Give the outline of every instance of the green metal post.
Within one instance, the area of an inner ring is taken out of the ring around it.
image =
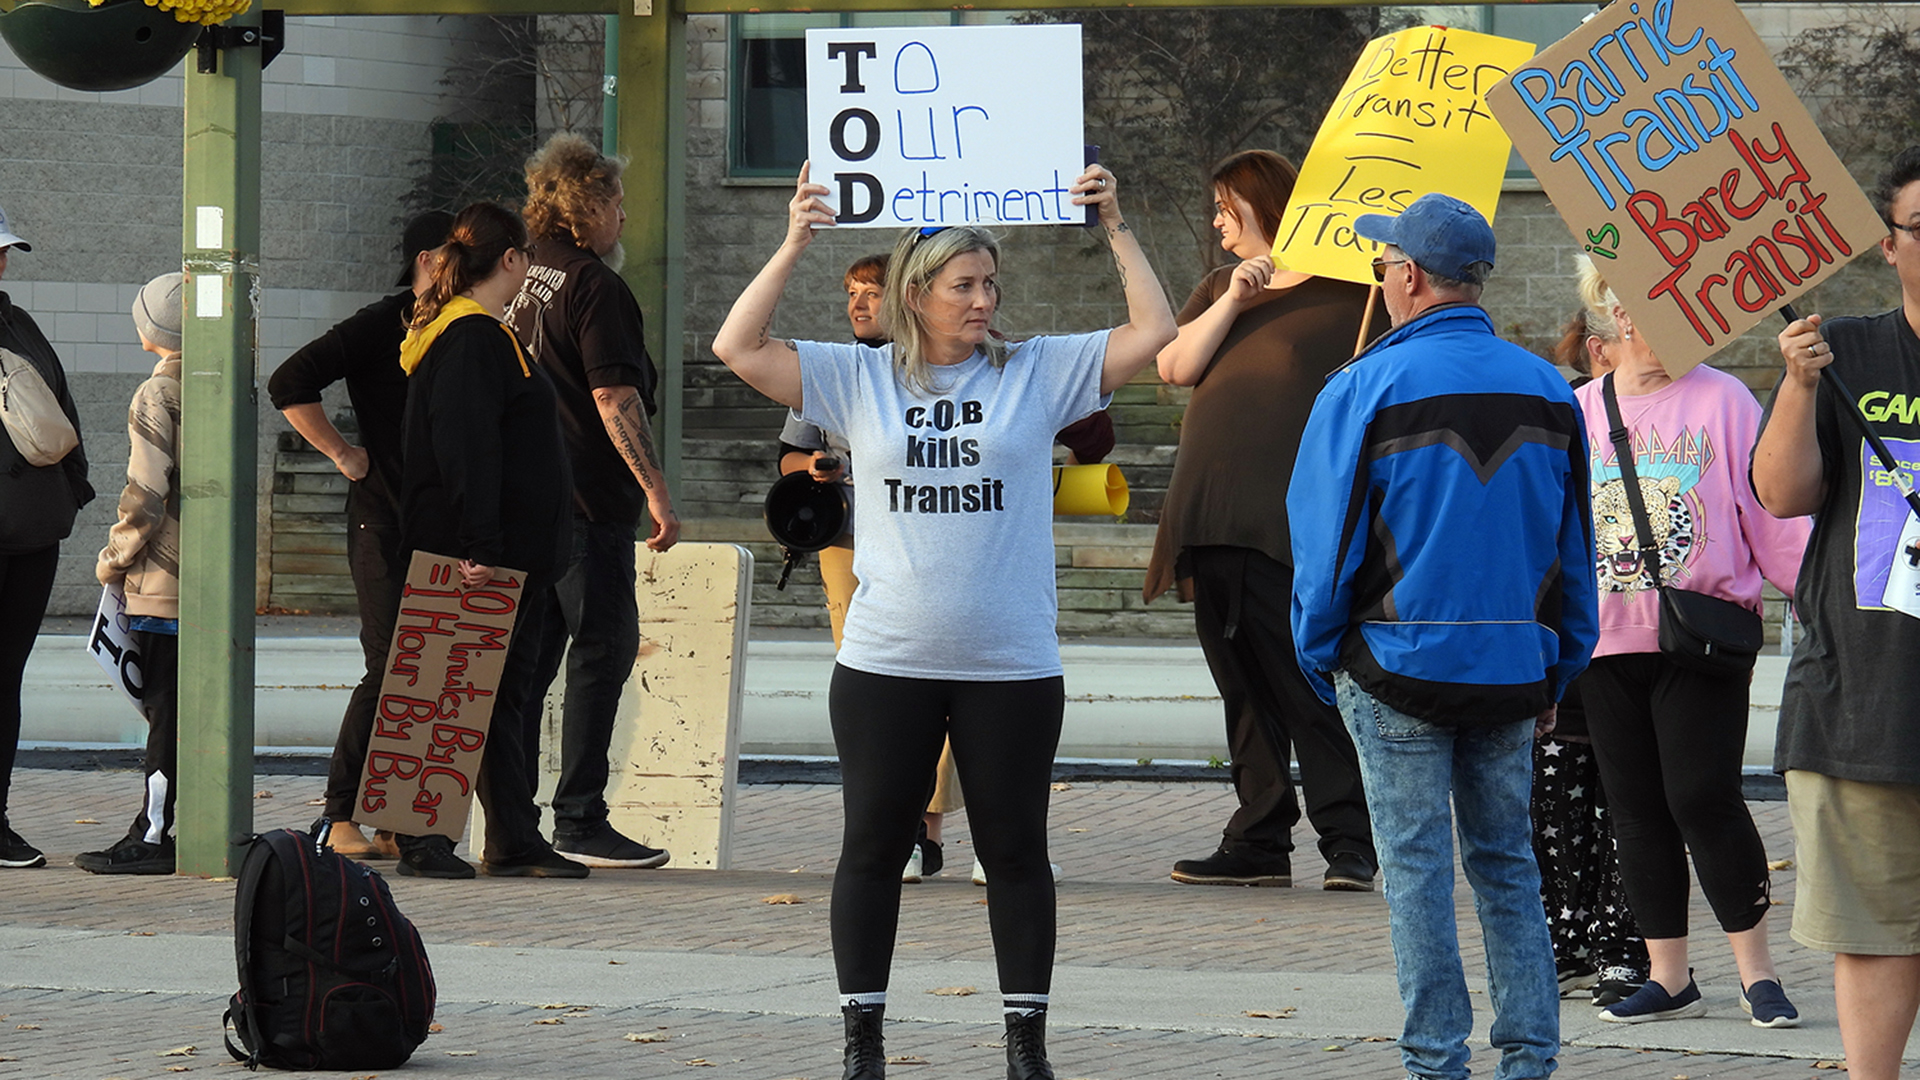
[[[618,16],[617,147],[631,161],[624,177],[627,218],[622,240],[628,257],[623,274],[645,313],[647,345],[660,370],[659,414],[652,423],[670,485],[677,486],[681,477],[683,426],[683,334],[686,17],[673,0],[627,0]]]
[[[183,341],[183,412],[180,472],[181,519],[178,819],[178,871],[220,877],[235,871],[231,838],[252,829],[256,481],[257,337],[261,104],[260,47],[222,49],[217,74],[199,74],[189,53],[186,73],[183,226],[187,286]],[[226,26],[259,25],[257,11],[230,21]]]
[[[619,18],[613,14],[602,18],[604,35],[602,101],[603,106],[602,123],[602,154],[617,154],[618,134],[617,130],[618,110],[618,101],[616,93],[619,62]]]

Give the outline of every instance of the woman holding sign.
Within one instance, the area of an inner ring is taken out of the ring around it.
[[[1650,975],[1641,988],[1598,1014],[1604,1022],[1635,1023],[1703,1015],[1707,1008],[1688,965],[1688,854],[1717,920],[1729,939],[1741,979],[1740,1003],[1757,1027],[1790,1027],[1799,1022],[1771,961],[1766,922],[1770,901],[1766,852],[1745,803],[1740,782],[1753,658],[1726,668],[1676,650],[1670,639],[1681,604],[1716,603],[1745,612],[1757,640],[1763,577],[1791,596],[1810,528],[1807,518],[1777,519],[1762,508],[1747,478],[1762,411],[1741,381],[1703,364],[1673,379],[1591,262],[1580,259],[1580,287],[1590,333],[1615,360],[1613,371],[1577,390],[1594,463],[1591,478],[1601,632],[1591,665],[1579,679],[1590,737],[1612,815],[1621,880],[1650,957]]]
[[[949,736],[968,800],[978,858],[987,870],[990,919],[1007,1024],[1006,1047],[1011,1080],[1052,1080],[1043,1039],[1055,937],[1053,880],[1045,848],[1050,769],[1063,714],[1051,521],[1050,448],[1056,431],[1096,410],[1175,336],[1173,317],[1148,260],[1120,212],[1112,175],[1096,164],[1071,186],[1074,205],[1094,207],[1112,249],[1128,306],[1128,322],[1110,330],[1007,344],[991,329],[1000,298],[998,245],[989,232],[969,226],[909,231],[895,245],[881,308],[894,343],[883,348],[782,340],[769,336],[775,308],[816,227],[832,226],[836,215],[802,166],[783,245],[738,299],[714,341],[713,352],[748,383],[824,429],[841,432],[863,465],[862,496],[856,506],[856,592],[847,617],[830,696],[830,711],[843,774],[844,840],[834,885],[831,925],[846,1034],[844,1080],[877,1080],[886,1074],[881,1029],[900,899],[900,869],[912,850],[929,778]]]
[[[1363,285],[1275,269],[1270,253],[1297,177],[1291,162],[1268,150],[1249,150],[1230,156],[1214,168],[1212,184],[1221,247],[1241,261],[1217,269],[1202,280],[1179,315],[1180,334],[1158,357],[1160,375],[1172,385],[1194,387],[1143,591],[1148,602],[1171,586],[1193,603],[1197,634],[1224,701],[1237,807],[1214,854],[1173,864],[1172,878],[1185,884],[1290,886],[1292,829],[1302,813],[1287,766],[1297,752],[1308,815],[1327,863],[1321,886],[1328,890],[1371,891],[1377,862],[1355,749],[1337,710],[1321,701],[1299,670],[1289,624],[1293,571],[1285,504],[1293,464],[1312,403],[1327,374],[1353,355],[1370,294]]]
[[[404,427],[404,468],[400,501],[402,550],[459,558],[460,587],[517,595],[520,605],[500,680],[476,786],[487,818],[482,870],[491,876],[586,877],[589,868],[558,855],[541,835],[526,763],[521,710],[531,695],[539,635],[519,631],[538,624],[550,586],[570,549],[572,484],[560,433],[554,386],[541,368],[532,364],[504,319],[505,305],[517,295],[530,263],[528,232],[518,216],[492,203],[475,203],[458,214],[437,259],[427,291],[417,299],[399,362],[410,377]],[[470,879],[475,870],[455,855],[451,837],[398,835],[402,875]]]

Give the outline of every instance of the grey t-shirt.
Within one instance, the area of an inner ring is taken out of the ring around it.
[[[845,626],[838,662],[864,672],[902,677],[978,681],[1011,681],[1059,676],[1051,485],[1052,445],[1056,431],[1106,405],[1099,387],[1108,331],[1080,335],[1037,338],[1014,346],[1005,366],[995,369],[980,352],[958,365],[935,368],[935,392],[916,394],[896,378],[889,348],[797,341],[802,378],[802,420],[843,435],[862,466],[854,570],[859,580]]]
[[[1920,550],[1903,550],[1901,533],[1911,512],[1854,423],[1840,413],[1850,407],[1824,378],[1817,387],[1815,419],[1828,493],[1816,519],[1795,589],[1796,610],[1805,626],[1786,676],[1775,756],[1775,770],[1801,769],[1856,781],[1920,785],[1920,619],[1891,609],[1884,600],[1894,559],[1920,560]],[[1872,318],[1834,318],[1821,327],[1833,350],[1833,367],[1910,476],[1920,462],[1920,343],[1899,308]]]

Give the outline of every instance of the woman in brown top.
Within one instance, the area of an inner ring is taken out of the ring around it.
[[[1157,356],[1160,375],[1170,384],[1194,387],[1144,589],[1148,601],[1177,583],[1180,598],[1194,601],[1197,634],[1224,702],[1233,781],[1239,804],[1214,855],[1176,862],[1171,877],[1186,884],[1291,885],[1291,830],[1301,813],[1287,767],[1293,752],[1300,758],[1306,806],[1328,866],[1322,885],[1327,889],[1371,891],[1377,864],[1355,751],[1336,710],[1320,701],[1298,669],[1289,622],[1293,575],[1285,505],[1289,478],[1313,400],[1327,374],[1352,356],[1369,292],[1361,285],[1276,269],[1269,254],[1295,182],[1295,167],[1272,151],[1251,150],[1231,155],[1212,172],[1217,227],[1223,248],[1243,261],[1208,273],[1178,316],[1180,335]]]

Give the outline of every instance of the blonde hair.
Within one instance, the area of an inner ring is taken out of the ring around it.
[[[944,266],[956,256],[977,251],[986,252],[998,272],[999,250],[993,234],[973,226],[953,226],[926,236],[919,229],[907,230],[896,243],[889,259],[887,278],[881,304],[881,323],[893,337],[894,366],[901,383],[916,393],[934,393],[932,365],[927,362],[930,335],[917,308],[908,299],[923,296]],[[995,368],[1005,366],[1008,351],[1005,343],[990,334],[980,347]]]
[[[1587,333],[1609,343],[1618,343],[1621,339],[1614,311],[1620,304],[1617,296],[1588,257],[1580,254],[1576,258],[1578,273],[1578,291],[1585,310]]]
[[[525,163],[525,177],[528,194],[522,213],[531,235],[536,239],[565,238],[584,246],[583,227],[617,196],[626,159],[606,156],[580,135],[564,131],[554,136]]]

